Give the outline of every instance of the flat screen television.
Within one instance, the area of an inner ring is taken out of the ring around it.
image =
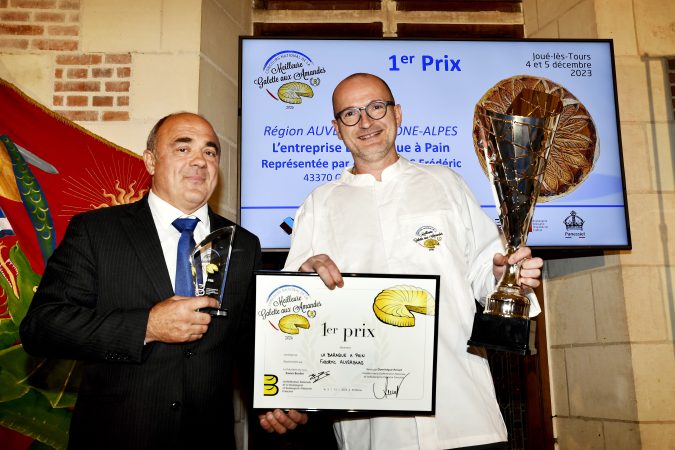
[[[546,180],[534,213],[527,245],[544,250],[603,250],[631,248],[620,134],[612,40],[490,40],[368,39],[305,39],[241,37],[239,42],[240,58],[239,91],[240,107],[240,224],[260,237],[263,250],[286,250],[290,245],[290,235],[296,210],[314,187],[339,178],[342,171],[352,164],[351,154],[332,128],[331,93],[338,82],[352,73],[367,72],[380,76],[389,84],[404,116],[396,142],[399,155],[422,164],[439,164],[452,168],[465,179],[484,211],[498,223],[498,216],[490,183],[482,163],[485,159],[475,142],[481,124],[475,119],[477,107],[503,108],[523,87],[559,95],[564,106],[547,167]]]

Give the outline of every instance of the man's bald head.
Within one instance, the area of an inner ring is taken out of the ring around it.
[[[343,79],[336,87],[333,92],[332,97],[333,112],[336,113],[336,100],[340,94],[343,89],[347,88],[349,84],[353,81],[360,79],[370,79],[374,80],[378,82],[384,87],[390,98],[385,100],[389,100],[395,101],[391,89],[385,81],[379,77],[372,74],[366,73],[354,73]]]

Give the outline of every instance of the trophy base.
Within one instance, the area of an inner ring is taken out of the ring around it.
[[[470,338],[468,344],[474,346],[481,346],[491,350],[502,351],[517,353],[521,355],[527,355],[529,351],[530,320],[521,318],[505,317],[484,313],[482,306],[478,305],[474,318],[472,333]]]
[[[485,314],[497,316],[505,318],[512,318],[529,319],[529,315],[530,301],[526,296],[521,294],[519,289],[507,286],[499,286],[498,289],[487,297],[485,303]]]
[[[197,310],[200,312],[204,312],[209,314],[212,316],[221,317],[225,317],[228,315],[228,311],[226,309],[210,308],[201,308]]]

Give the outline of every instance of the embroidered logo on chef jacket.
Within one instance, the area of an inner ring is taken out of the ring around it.
[[[414,242],[432,252],[439,244],[443,237],[443,233],[439,231],[434,227],[429,225],[425,225],[417,229],[415,233],[415,237],[413,239]]]

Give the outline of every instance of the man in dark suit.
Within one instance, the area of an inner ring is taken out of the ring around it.
[[[152,189],[148,196],[133,204],[98,209],[73,217],[62,242],[49,260],[40,284],[20,331],[24,348],[32,355],[83,360],[83,377],[71,424],[69,449],[199,449],[211,443],[222,449],[234,449],[231,373],[237,365],[248,371],[252,365],[254,302],[254,270],[260,266],[261,252],[258,237],[237,226],[222,308],[227,309],[227,317],[213,317],[197,309],[219,306],[213,298],[175,295],[174,290],[177,249],[180,233],[172,224],[175,218],[187,217],[199,219],[193,235],[197,243],[211,231],[233,223],[209,210],[207,202],[217,185],[220,145],[212,126],[203,117],[190,113],[176,113],[161,119],[150,133],[144,159],[147,170],[152,176]]]

